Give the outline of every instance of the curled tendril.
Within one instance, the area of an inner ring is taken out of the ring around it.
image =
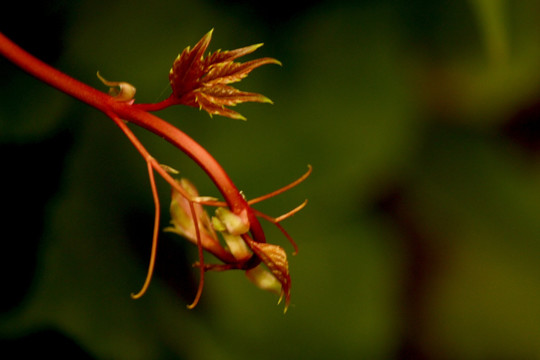
[[[136,88],[132,85],[126,82],[109,81],[102,77],[98,70],[97,76],[102,83],[110,88],[109,91],[109,95],[113,96],[117,101],[124,102],[133,102],[136,91]]]

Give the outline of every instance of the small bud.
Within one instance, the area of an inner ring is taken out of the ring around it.
[[[132,102],[134,98],[136,92],[136,88],[132,85],[126,82],[109,81],[105,79],[97,71],[97,76],[103,84],[110,87],[109,91],[109,95],[113,96],[117,101],[124,102]]]
[[[216,217],[212,217],[211,220],[212,225],[215,231],[224,232],[227,230],[225,226],[221,221],[220,219]]]
[[[252,255],[251,251],[242,238],[238,235],[231,235],[224,232],[222,234],[225,241],[230,251],[235,258],[240,261],[245,261],[249,259]]]
[[[160,164],[161,168],[165,170],[166,172],[170,174],[175,175],[179,174],[179,171],[169,166],[164,164]]]
[[[172,226],[165,229],[167,231],[174,232],[187,238],[196,244],[196,233],[194,221],[188,200],[183,195],[178,192],[173,190],[171,204],[170,203],[171,224]],[[200,204],[195,204],[196,221],[198,222],[199,228],[203,235],[204,236],[215,237],[210,228],[210,219]],[[182,178],[183,179],[177,180],[178,184],[189,194],[195,197],[198,197],[198,191],[192,183],[186,179]]]
[[[266,270],[262,264],[260,264],[252,269],[246,271],[246,275],[248,279],[258,287],[263,290],[269,291],[281,296],[282,288],[281,284],[275,276],[267,270]]]
[[[240,216],[235,214],[228,209],[221,207],[216,209],[215,213],[217,218],[222,222],[226,229],[229,234],[234,235],[240,235],[245,233],[249,231],[249,222],[246,216]]]

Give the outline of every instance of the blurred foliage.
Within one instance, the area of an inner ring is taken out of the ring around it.
[[[13,8],[1,13],[0,30],[33,53],[71,75],[99,89],[97,69],[108,79],[128,81],[136,86],[138,102],[154,102],[168,95],[167,73],[177,53],[215,27],[211,50],[235,48],[260,42],[267,44],[255,55],[277,57],[285,66],[260,68],[238,87],[268,95],[276,105],[247,104],[240,107],[248,122],[208,116],[191,108],[168,109],[158,113],[208,147],[248,197],[260,196],[293,180],[312,164],[315,171],[308,181],[286,194],[260,205],[259,209],[277,216],[309,198],[308,207],[284,224],[300,245],[299,256],[291,257],[292,305],[285,317],[274,296],[253,287],[240,272],[208,273],[202,303],[192,312],[185,308],[195,293],[197,274],[189,265],[196,259],[196,248],[172,234],[162,234],[156,277],[147,295],[136,302],[128,296],[143,283],[151,238],[153,205],[144,162],[106,116],[46,87],[0,58],[0,147],[4,153],[3,277],[0,334],[3,352],[63,354],[78,358],[113,359],[478,359],[540,359],[540,74],[540,2],[532,0],[406,1],[320,1],[305,5],[277,2],[165,0],[13,2]],[[217,195],[211,184],[189,159],[153,135],[137,130],[137,134],[159,160],[180,170],[206,195]],[[268,227],[269,237],[292,251],[278,232]],[[170,190],[161,182],[163,209],[165,214]]]

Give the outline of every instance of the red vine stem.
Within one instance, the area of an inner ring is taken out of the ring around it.
[[[0,32],[0,54],[31,75],[53,87],[109,115],[114,114],[119,118],[133,123],[150,131],[166,140],[184,152],[196,162],[208,175],[222,194],[230,209],[237,214],[245,212],[250,223],[250,230],[256,242],[265,242],[264,232],[254,212],[219,163],[198,143],[182,131],[158,117],[147,112],[148,106],[142,106],[142,110],[129,102],[120,102],[109,95],[95,89],[44,63],[27,52],[14,43]]]

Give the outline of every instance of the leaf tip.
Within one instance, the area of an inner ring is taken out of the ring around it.
[[[252,52],[256,50],[264,45],[264,43],[259,43],[257,44],[252,45],[249,47],[250,51],[248,52]]]
[[[274,103],[270,98],[263,96],[262,95],[261,102],[264,103],[274,104]]]
[[[276,59],[272,58],[271,60],[273,61],[271,63],[278,65],[282,67],[283,66],[282,62]]]
[[[247,121],[247,118],[242,115],[238,113],[235,114],[230,117],[236,120]]]

